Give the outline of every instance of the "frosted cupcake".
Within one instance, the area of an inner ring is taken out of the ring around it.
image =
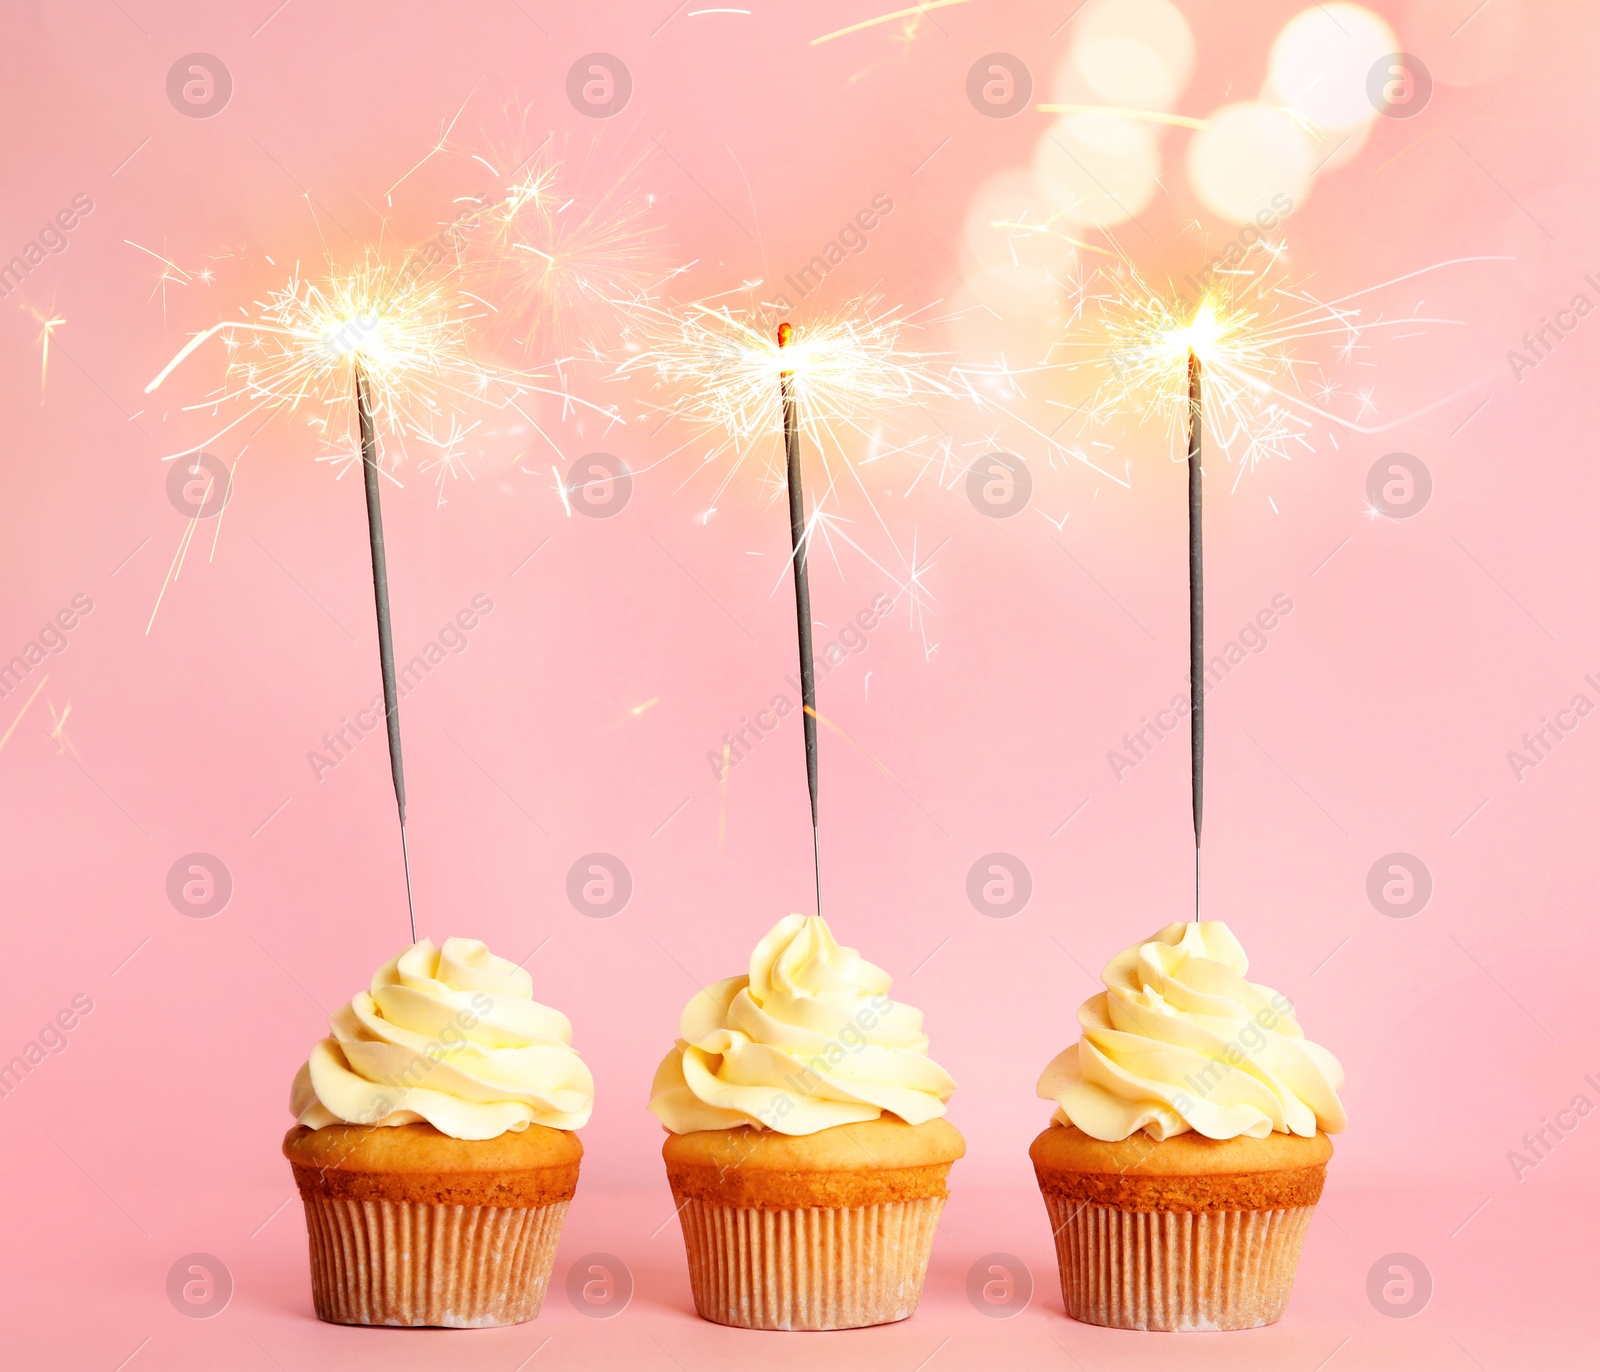
[[[572,1047],[568,1018],[532,1000],[530,974],[473,940],[451,938],[439,949],[426,939],[407,948],[374,975],[370,988],[342,1007],[296,1077],[290,1099],[297,1122],[283,1140],[307,1214],[314,1305],[320,1319],[341,1324],[480,1327],[519,1323],[537,1316],[546,1290],[562,1223],[576,1186],[582,1149],[574,1133],[591,1116],[592,1076]]]
[[[1050,1126],[1032,1142],[1030,1153],[1054,1232],[1066,1311],[1072,1318],[1109,1327],[1157,1330],[1238,1329],[1274,1323],[1286,1307],[1308,1222],[1322,1190],[1333,1134],[1347,1123],[1338,1095],[1344,1073],[1332,1054],[1305,1039],[1286,996],[1245,979],[1247,958],[1225,923],[1174,923],[1112,959],[1101,974],[1106,989],[1079,1008],[1082,1038],[1044,1068],[1037,1094],[1058,1104]]]
[[[918,1304],[951,1164],[965,1152],[961,1134],[942,1118],[956,1083],[928,1057],[921,1012],[889,999],[889,976],[837,942],[821,917],[795,915],[783,918],[750,955],[749,974],[720,981],[691,999],[680,1020],[680,1038],[657,1069],[649,1107],[669,1132],[663,1153],[683,1232],[696,1311],[719,1324],[762,1329],[843,1329],[907,1319]]]

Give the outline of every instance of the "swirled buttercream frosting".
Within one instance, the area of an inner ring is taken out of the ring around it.
[[[449,938],[438,948],[427,938],[406,948],[373,976],[369,990],[360,993],[331,1017],[330,1034],[316,1045],[293,1083],[290,1107],[300,1124],[316,1129],[339,1123],[387,1126],[424,1122],[457,1139],[482,1140],[537,1124],[571,1131],[588,1122],[593,1104],[593,1077],[571,1045],[572,1029],[566,1016],[533,1000],[531,975],[516,964],[492,954],[481,940]]]
[[[1224,922],[1173,923],[1109,960],[1102,973],[1103,990],[1078,1009],[1081,1038],[1049,1063],[1038,1080],[1038,1095],[1058,1104],[1053,1119],[1103,1141],[1119,1141],[1142,1129],[1156,1141],[1191,1130],[1209,1138],[1264,1137],[1275,1131],[1303,1136],[1342,1131],[1347,1117],[1337,1094],[1345,1079],[1333,1054],[1305,1038],[1287,996],[1245,978],[1249,960]]]
[[[889,998],[890,977],[851,948],[840,946],[822,917],[793,914],[782,919],[754,948],[747,975],[725,979],[694,995],[681,1015],[678,1040],[657,1068],[648,1108],[675,1134],[744,1126],[808,1136],[833,1126],[892,1115],[914,1125],[942,1116],[956,1083],[928,1055],[921,1011]]]

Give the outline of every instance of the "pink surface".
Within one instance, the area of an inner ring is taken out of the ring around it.
[[[807,41],[877,11],[846,3],[701,13],[686,6],[165,4],[33,8],[10,16],[0,94],[9,128],[0,255],[18,252],[80,194],[94,203],[0,309],[8,484],[0,504],[0,659],[22,652],[61,611],[74,623],[1,705],[0,798],[10,962],[0,1053],[43,1056],[1,1101],[8,1365],[102,1367],[422,1365],[444,1355],[501,1367],[624,1361],[690,1368],[826,1357],[895,1365],[1119,1366],[1143,1359],[1290,1366],[1579,1367],[1595,1212],[1593,1119],[1509,1156],[1581,1094],[1599,1103],[1593,839],[1600,723],[1581,722],[1520,775],[1507,755],[1600,677],[1591,380],[1600,324],[1581,323],[1519,380],[1506,358],[1595,271],[1597,12],[1507,0],[1374,5],[1439,82],[1420,117],[1379,121],[1350,161],[1322,173],[1288,227],[1296,275],[1329,297],[1451,257],[1513,256],[1438,274],[1385,304],[1451,323],[1352,360],[1347,395],[1370,388],[1378,420],[1427,412],[1382,436],[1322,427],[1296,460],[1207,487],[1207,623],[1219,642],[1282,594],[1294,607],[1209,702],[1206,901],[1347,1070],[1350,1118],[1286,1321],[1268,1332],[1177,1341],[1084,1329],[1065,1320],[1025,1147],[1049,1114],[1032,1089],[1108,955],[1190,908],[1187,754],[1181,733],[1119,779],[1106,756],[1184,682],[1183,483],[1152,432],[1101,457],[1128,485],[1046,456],[1021,422],[947,412],[948,473],[892,455],[867,471],[883,524],[861,502],[839,506],[861,548],[812,564],[819,638],[903,580],[915,545],[924,607],[902,603],[822,685],[822,737],[824,913],[926,1013],[933,1052],[962,1085],[950,1113],[970,1142],[919,1315],[898,1328],[807,1340],[727,1333],[691,1317],[665,1183],[646,1088],[695,984],[738,972],[759,933],[812,896],[799,730],[781,727],[720,788],[706,757],[794,671],[783,512],[754,478],[718,485],[603,367],[573,364],[573,393],[624,409],[626,428],[540,407],[561,455],[498,419],[472,440],[471,475],[443,491],[412,468],[385,495],[397,640],[409,656],[479,594],[494,607],[403,706],[413,867],[423,932],[473,935],[532,968],[537,996],[569,1013],[599,1093],[548,1309],[536,1326],[484,1335],[338,1331],[310,1317],[303,1228],[278,1151],[290,1078],[327,1018],[405,939],[404,894],[381,736],[317,779],[306,754],[378,690],[360,490],[334,475],[305,426],[280,420],[253,436],[219,535],[205,522],[176,582],[166,583],[187,524],[167,498],[164,457],[204,437],[214,367],[150,398],[142,388],[187,337],[279,285],[288,270],[433,233],[514,95],[598,179],[648,153],[637,187],[698,294],[790,272],[881,192],[896,206],[825,286],[829,308],[868,288],[940,321],[963,301],[962,223],[983,180],[1027,161],[1045,118],[981,119],[963,94],[968,67],[986,52],[1023,53],[1042,89],[1070,41],[1072,5],[966,4],[827,44]],[[1198,55],[1180,110],[1199,116],[1259,90],[1273,36],[1298,5],[1184,3]],[[1181,128],[1164,136],[1163,188],[1119,239],[1152,275],[1188,270],[1196,237],[1230,238],[1187,184]],[[550,471],[602,446],[641,474],[616,518],[568,517]],[[1004,522],[975,511],[959,472],[996,443],[1039,464],[1031,509]],[[638,1280],[634,1304],[612,1321],[582,1319],[561,1293],[569,1264],[596,1250],[620,1256]],[[577,56],[617,53],[635,81],[628,109],[605,123],[578,116],[563,86]],[[970,1265],[996,1251],[1026,1262],[1037,1292],[1014,1320],[984,1319],[964,1295]],[[182,1319],[164,1293],[169,1267],[197,1251],[230,1268],[235,1297],[213,1320]],[[1414,1319],[1385,1319],[1365,1296],[1369,1269],[1389,1253],[1413,1254],[1432,1274],[1434,1298]],[[193,51],[221,56],[235,89],[216,118],[184,119],[166,97],[168,68]],[[1366,473],[1397,449],[1421,458],[1434,490],[1414,519],[1372,517]],[[569,868],[594,851],[625,862],[634,894],[612,919],[581,915],[565,895]],[[967,899],[968,869],[998,851],[1026,865],[1034,893],[1020,914],[991,919]],[[1391,919],[1367,898],[1368,871],[1397,851],[1426,864],[1433,896],[1417,915]],[[168,871],[192,852],[222,860],[233,896],[213,918],[187,918],[167,896]],[[982,363],[975,330],[933,322],[923,346]],[[452,147],[384,200],[467,101]],[[1023,326],[990,310],[1010,362],[1029,355]],[[173,281],[132,241],[216,280]],[[57,318],[42,404],[38,317]],[[1017,410],[1031,424],[1050,414],[1047,378]]]

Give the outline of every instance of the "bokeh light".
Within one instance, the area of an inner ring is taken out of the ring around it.
[[[1301,11],[1282,28],[1271,51],[1265,101],[1284,105],[1326,131],[1345,131],[1368,125],[1378,115],[1366,88],[1369,73],[1379,58],[1401,51],[1398,38],[1386,22],[1361,5],[1334,2]]]
[[[1077,252],[1072,241],[1076,226],[1054,207],[1026,168],[1014,168],[992,177],[978,188],[969,205],[963,233],[963,266],[969,273],[985,269],[1034,269],[1058,273],[1070,270]]]
[[[1169,111],[1191,78],[1195,54],[1194,38],[1182,13],[1168,0],[1091,0],[1074,19],[1070,63],[1099,97],[1116,106]]]
[[[1151,126],[1110,114],[1086,113],[1060,116],[1037,143],[1032,166],[1039,186],[1054,208],[1071,221],[1086,227],[1107,228],[1124,222],[1144,208],[1157,188],[1161,157]]]
[[[1227,106],[1212,115],[1208,127],[1196,133],[1189,147],[1188,168],[1191,183],[1205,205],[1222,218],[1241,223],[1269,208],[1284,214],[1281,198],[1285,196],[1297,207],[1307,195],[1314,168],[1312,139],[1288,111],[1256,102],[1245,102]]]

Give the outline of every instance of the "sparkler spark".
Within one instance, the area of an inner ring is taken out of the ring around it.
[[[893,582],[896,598],[905,595],[913,625],[920,625],[925,588],[918,582],[919,567],[899,550],[863,476],[863,469],[897,455],[909,455],[914,466],[925,467],[929,459],[917,455],[917,442],[886,446],[882,426],[887,417],[949,398],[968,396],[935,366],[936,358],[906,346],[906,336],[916,328],[910,316],[870,298],[853,301],[831,315],[799,324],[786,346],[778,345],[774,312],[754,305],[739,311],[713,297],[673,309],[646,300],[632,302],[626,345],[634,350],[617,373],[648,376],[661,398],[658,410],[691,429],[690,445],[701,445],[699,471],[725,460],[711,503],[713,507],[752,458],[760,465],[763,491],[773,504],[786,498],[787,484],[778,437],[783,433],[779,377],[787,373],[801,428],[822,468],[802,542],[807,548],[819,533],[837,566],[839,545],[848,548]],[[893,552],[893,567],[871,555],[849,531],[849,521],[832,511],[846,482]],[[746,282],[742,290],[753,295],[762,283]]]
[[[435,473],[441,503],[446,480],[467,474],[461,443],[478,423],[463,424],[465,412],[484,405],[514,410],[559,453],[559,448],[521,401],[530,394],[558,396],[563,406],[583,405],[618,423],[620,417],[547,384],[544,374],[484,367],[468,351],[469,332],[482,313],[465,296],[409,265],[395,273],[370,256],[363,265],[320,284],[303,279],[299,271],[238,320],[224,320],[192,338],[144,389],[151,394],[210,340],[219,337],[227,355],[223,383],[203,401],[183,407],[227,415],[220,430],[168,458],[183,458],[215,444],[233,429],[259,415],[251,433],[279,414],[301,414],[329,446],[340,474],[361,462],[356,408],[352,403],[357,375],[364,380],[386,476],[406,457],[408,442],[425,445],[423,472]],[[190,520],[162,589],[177,579],[193,537],[195,520]]]
[[[151,299],[159,292],[161,296],[163,324],[167,321],[168,286],[186,286],[197,282],[210,286],[215,278],[214,269],[209,266],[191,271],[185,270],[168,257],[130,239],[124,239],[124,243],[149,256],[162,265],[151,291]]]
[[[474,157],[498,180],[497,190],[483,197],[473,217],[472,243],[464,263],[469,294],[490,308],[489,333],[513,339],[525,354],[544,344],[565,352],[582,343],[597,351],[596,339],[615,329],[619,302],[644,295],[659,274],[655,264],[659,227],[651,222],[652,200],[635,190],[643,158],[599,184],[599,176],[571,166],[543,147],[536,156],[518,158],[508,152]]]
[[[811,45],[815,46],[877,26],[897,20],[909,19],[915,21],[920,20],[921,16],[930,11],[965,3],[967,0],[924,0],[921,3],[853,24],[841,29],[811,40]]]
[[[47,700],[47,706],[52,722],[48,735],[56,745],[59,753],[70,756],[74,759],[78,758],[77,750],[66,732],[66,726],[72,711],[71,700],[58,712],[53,704]]]
[[[28,305],[29,312],[42,329],[36,340],[41,349],[40,396],[40,406],[45,404],[47,387],[50,341],[54,331],[66,323],[65,316],[47,315]]]
[[[803,324],[786,347],[779,348],[773,324],[756,310],[740,312],[702,300],[672,311],[643,301],[632,306],[634,355],[623,363],[618,374],[646,373],[669,395],[664,409],[705,435],[721,435],[710,456],[731,451],[742,461],[745,450],[781,431],[778,380],[781,373],[790,373],[804,428],[821,451],[851,464],[839,432],[848,429],[866,437],[865,419],[935,397],[956,395],[955,389],[933,369],[931,357],[901,346],[911,321],[899,310],[883,310],[872,300],[853,302],[834,315]]]
[[[352,441],[354,415],[350,401],[358,369],[370,385],[374,417],[403,450],[407,437],[441,443],[437,428],[465,403],[484,398],[497,375],[475,362],[465,348],[472,307],[441,286],[412,274],[392,274],[370,258],[363,267],[319,285],[296,274],[241,321],[222,321],[194,337],[144,389],[150,394],[210,338],[220,336],[227,351],[227,374],[221,391],[186,409],[241,409],[240,413],[213,437],[179,455],[199,450],[253,415],[307,410],[307,422],[327,436]]]
[[[1081,422],[1097,427],[1121,416],[1139,424],[1164,420],[1173,452],[1182,451],[1189,406],[1187,359],[1192,349],[1204,369],[1207,425],[1214,444],[1237,469],[1235,483],[1264,460],[1290,457],[1296,449],[1311,449],[1311,433],[1318,423],[1371,435],[1413,419],[1455,397],[1444,397],[1425,409],[1381,425],[1362,423],[1376,409],[1369,391],[1355,397],[1354,414],[1339,414],[1329,408],[1341,393],[1307,352],[1320,341],[1343,364],[1369,346],[1369,336],[1386,329],[1460,323],[1411,313],[1391,318],[1354,303],[1385,289],[1446,267],[1497,258],[1457,258],[1331,299],[1321,299],[1306,284],[1287,281],[1280,262],[1284,244],[1263,243],[1259,265],[1247,263],[1210,274],[1195,298],[1154,287],[1126,259],[1096,273],[1079,332],[1063,343],[1069,359],[1052,365],[1093,377],[1093,394],[1081,408]]]

